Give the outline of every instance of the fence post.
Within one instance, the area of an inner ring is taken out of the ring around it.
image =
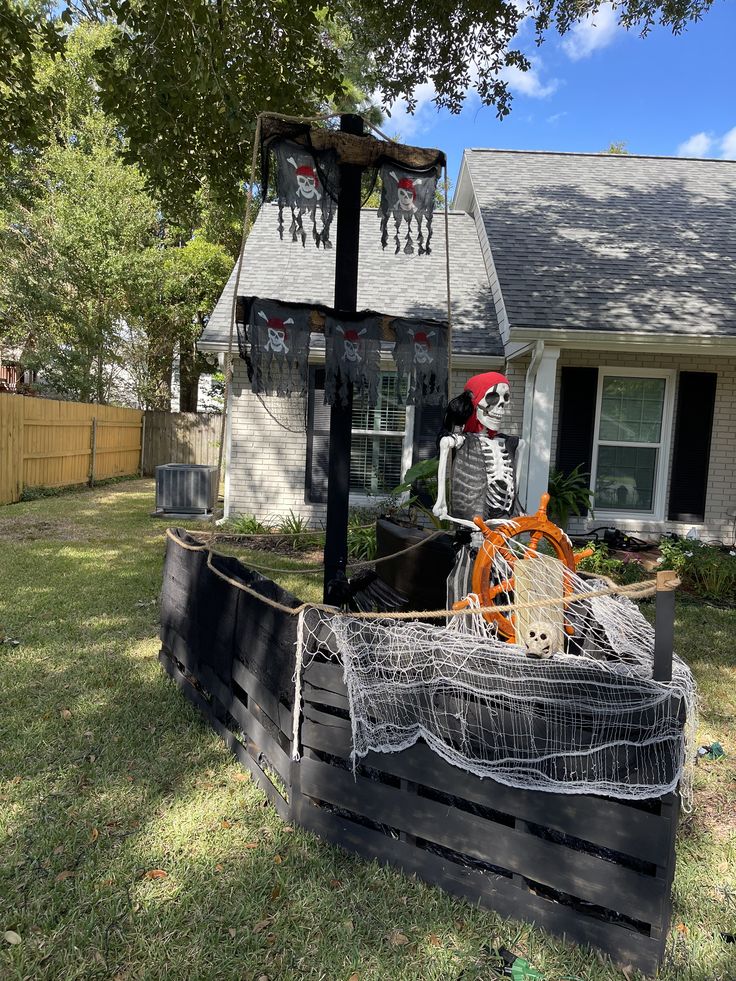
[[[145,446],[146,424],[146,413],[144,409],[141,420],[141,446],[140,459],[139,474],[142,478],[144,474],[144,454]]]
[[[97,424],[97,418],[95,415],[92,419],[91,428],[91,461],[89,482],[89,486],[94,486],[95,481],[96,463]]]
[[[675,571],[662,571],[657,573],[657,579],[655,606],[655,640],[654,649],[653,680],[663,682],[670,682],[672,678],[672,662],[674,642],[675,598],[675,589],[680,584]]]

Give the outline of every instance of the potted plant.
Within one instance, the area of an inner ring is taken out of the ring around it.
[[[570,473],[566,474],[560,470],[552,470],[549,475],[548,492],[550,496],[548,507],[548,514],[551,520],[561,528],[566,530],[571,514],[578,516],[592,512],[592,504],[593,494],[589,486],[590,479],[589,474],[581,472],[581,465],[577,465]]]

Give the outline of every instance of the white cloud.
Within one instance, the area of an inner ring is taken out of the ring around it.
[[[720,139],[720,145],[721,155],[723,159],[736,160],[736,127],[734,127]]]
[[[564,111],[550,115],[546,118],[546,122],[550,124],[555,124],[564,117],[568,115],[568,111]]]
[[[707,156],[713,145],[714,141],[712,136],[705,132],[700,132],[693,135],[678,146],[677,151],[677,156],[684,157],[703,157]]]
[[[515,94],[522,95],[532,98],[547,98],[559,89],[560,81],[555,78],[543,82],[540,76],[541,60],[533,60],[529,71],[521,71],[517,66],[510,66],[502,70],[501,78],[507,82],[509,89]]]
[[[433,101],[436,92],[435,85],[431,82],[419,84],[414,90],[414,96],[416,100],[416,107],[413,114],[408,113],[408,105],[405,99],[396,100],[390,107],[391,116],[385,120],[381,128],[388,135],[394,137],[398,136],[402,140],[431,128],[435,120],[437,109]],[[377,105],[381,105],[382,95],[380,89],[372,94],[371,101]]]
[[[571,60],[576,61],[590,56],[594,51],[599,50],[609,45],[613,40],[618,30],[618,25],[614,8],[610,3],[604,3],[595,14],[589,15],[575,23],[561,44],[563,50]]]

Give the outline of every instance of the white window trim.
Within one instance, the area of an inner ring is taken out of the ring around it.
[[[655,378],[665,378],[665,389],[663,405],[663,413],[653,499],[654,507],[652,511],[632,510],[612,510],[598,509],[593,498],[593,514],[589,513],[588,519],[608,521],[635,519],[654,521],[664,521],[666,516],[667,493],[671,451],[671,435],[674,409],[675,369],[633,368],[613,366],[599,366],[590,487],[593,492],[596,488],[599,444],[599,433],[602,402],[603,383],[606,376]],[[618,441],[612,441],[617,445],[650,447],[655,444]],[[604,440],[605,445],[613,442]]]
[[[403,436],[401,472],[401,480],[403,481],[405,474],[412,465],[415,409],[414,405],[406,405],[405,410],[405,428],[403,432],[395,431],[365,430],[355,429],[351,431],[352,435]],[[389,494],[370,495],[351,492],[348,500],[352,506],[365,507],[370,507],[388,498]]]

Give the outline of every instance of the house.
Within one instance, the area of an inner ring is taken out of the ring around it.
[[[552,467],[589,473],[595,512],[579,522],[578,531],[609,524],[640,533],[685,532],[695,526],[702,538],[732,542],[736,505],[736,164],[728,161],[472,149],[465,151],[449,222],[453,325],[451,394],[459,393],[468,375],[491,369],[505,370],[512,387],[515,412],[508,428],[525,439],[526,455],[519,496],[529,511],[536,508]],[[275,514],[293,510],[319,522],[324,516],[325,412],[319,397],[319,351],[314,351],[312,373],[318,391],[307,399],[259,399],[250,393],[243,363],[237,358],[231,415],[232,459],[226,494],[226,513]],[[391,314],[444,316],[444,215],[436,214],[432,256],[407,256],[381,251],[375,214],[365,208],[361,223],[360,305]],[[404,410],[393,399],[388,361],[380,412],[356,411],[351,482],[356,502],[387,489],[412,460],[431,452],[439,413]],[[335,255],[278,240],[275,207],[265,206],[246,245],[240,293],[331,303]],[[232,277],[199,343],[208,352],[225,350],[233,283]]]

